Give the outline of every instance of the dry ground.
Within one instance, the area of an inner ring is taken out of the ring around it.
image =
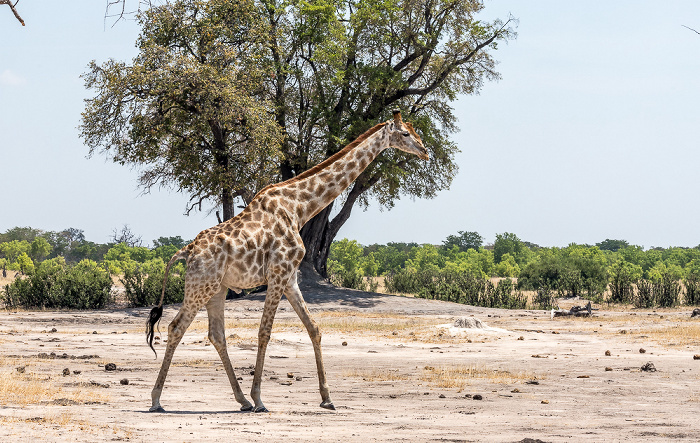
[[[306,299],[323,332],[324,358],[336,411],[321,410],[312,347],[304,329],[285,299],[280,305],[265,368],[262,397],[271,413],[258,414],[239,412],[218,357],[206,337],[206,313],[202,311],[179,346],[162,397],[165,414],[148,413],[150,394],[165,346],[157,344],[158,360],[145,344],[144,325],[148,309],[120,309],[89,312],[0,312],[0,441],[62,441],[85,442],[112,440],[149,441],[473,441],[514,442],[529,439],[547,441],[699,441],[700,365],[700,320],[689,319],[690,311],[597,310],[593,319],[555,318],[542,311],[508,311],[461,306],[443,302],[320,287],[306,287]],[[263,294],[226,302],[229,351],[245,392],[249,392]],[[502,331],[454,330],[438,327],[462,316],[474,316]],[[167,322],[175,316],[177,305],[165,309],[162,338],[166,339]],[[643,372],[639,368],[651,361],[659,371]],[[106,363],[116,363],[117,371],[105,371]]]

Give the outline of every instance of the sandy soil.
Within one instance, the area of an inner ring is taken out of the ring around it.
[[[144,324],[148,309],[120,309],[91,312],[0,312],[0,441],[62,441],[85,442],[112,440],[151,441],[482,441],[493,442],[540,441],[699,441],[700,382],[700,332],[700,320],[690,319],[690,310],[660,311],[596,311],[593,319],[551,318],[547,312],[485,309],[427,300],[321,287],[305,287],[305,297],[322,330],[324,355],[335,412],[321,409],[312,347],[307,335],[286,300],[281,302],[268,352],[262,391],[269,414],[240,413],[217,354],[206,338],[206,312],[201,312],[179,346],[161,400],[167,413],[148,413],[150,394],[165,346],[157,344],[158,360],[145,343]],[[245,392],[249,392],[258,326],[264,293],[225,303],[229,352]],[[494,330],[448,328],[455,318],[475,316]],[[177,305],[165,309],[162,338],[166,339],[165,324],[176,315]],[[639,369],[650,361],[658,371],[649,373]],[[105,371],[107,363],[116,363],[116,371]]]

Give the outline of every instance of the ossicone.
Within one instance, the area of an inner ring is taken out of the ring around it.
[[[401,114],[399,109],[394,109],[393,112],[394,123],[398,126],[401,126],[402,124],[402,119]]]

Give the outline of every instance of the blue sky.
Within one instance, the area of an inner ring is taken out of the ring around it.
[[[523,239],[546,246],[564,246],[571,242],[595,243],[611,237],[646,246],[694,246],[700,244],[700,112],[700,36],[681,25],[700,29],[700,2],[602,1],[487,0],[483,18],[505,17],[509,12],[519,19],[518,38],[495,51],[503,79],[486,85],[478,96],[464,96],[454,103],[461,131],[454,136],[462,152],[456,158],[461,170],[450,189],[431,200],[400,200],[392,211],[356,210],[338,236],[355,239],[364,244],[403,241],[437,243],[458,231],[478,231],[488,242],[501,232],[513,232]],[[112,230],[126,223],[147,242],[160,236],[180,235],[188,239],[217,222],[214,216],[205,214],[183,215],[187,196],[164,188],[143,196],[137,186],[137,172],[96,157],[89,159],[76,130],[87,93],[80,78],[90,60],[129,59],[135,55],[134,43],[138,30],[132,22],[122,22],[114,27],[103,21],[105,1],[74,0],[70,2],[19,2],[18,9],[28,26],[22,28],[7,8],[0,8],[0,184],[0,232],[17,225],[57,231],[69,227],[82,228],[90,241],[107,242]]]

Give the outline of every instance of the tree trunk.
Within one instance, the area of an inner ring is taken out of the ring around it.
[[[226,221],[234,217],[234,199],[232,193],[229,189],[223,189],[221,198],[222,202],[223,216],[222,221]]]
[[[329,219],[333,204],[333,202],[305,224],[300,233],[306,249],[304,261],[312,265],[316,272],[323,278],[328,278],[327,272],[326,263],[330,249],[330,245],[334,237],[328,237],[330,223]],[[313,278],[313,276],[304,276],[304,278]]]

